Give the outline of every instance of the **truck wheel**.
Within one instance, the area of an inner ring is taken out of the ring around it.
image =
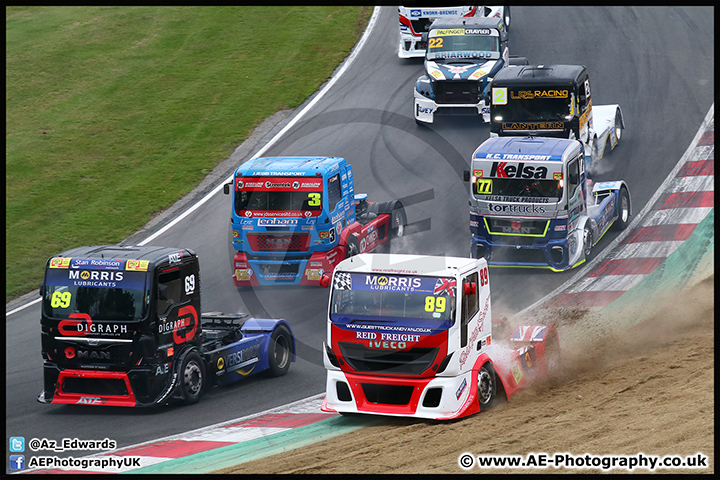
[[[278,377],[286,374],[290,368],[292,349],[292,335],[285,326],[281,325],[274,329],[271,336],[268,355],[269,365],[269,369],[271,376]]]
[[[478,372],[477,386],[478,388],[478,400],[481,410],[492,408],[494,405],[497,392],[495,371],[490,363],[485,363]]]
[[[558,378],[560,371],[561,359],[560,357],[561,353],[557,336],[553,334],[545,341],[545,361],[548,378]]]
[[[390,221],[390,234],[391,238],[397,238],[402,237],[404,233],[404,229],[407,223],[407,219],[406,214],[404,208],[400,202],[396,202],[394,209],[392,211]]]
[[[205,371],[204,364],[201,357],[197,352],[193,351],[188,354],[184,359],[181,368],[181,389],[183,400],[183,404],[188,405],[197,403],[202,395],[205,381]]]
[[[593,246],[593,235],[590,227],[586,224],[583,231],[583,250],[586,262],[590,260]]]
[[[622,134],[623,129],[621,117],[619,111],[616,111],[615,122],[615,134],[618,145],[619,144]]]
[[[616,111],[614,126],[614,130],[616,141],[616,147],[619,145],[622,135],[623,130],[621,117],[619,111]],[[605,145],[605,153],[609,155],[613,152],[610,135],[608,134]]]
[[[346,258],[349,258],[360,253],[360,250],[357,238],[354,235],[350,234],[347,239],[346,254]]]
[[[615,230],[622,230],[626,228],[629,223],[630,211],[630,201],[628,192],[626,188],[622,187],[620,190],[618,200],[618,217],[612,227]]]

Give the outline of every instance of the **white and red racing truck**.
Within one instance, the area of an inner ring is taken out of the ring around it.
[[[487,409],[503,394],[508,399],[519,390],[538,378],[545,377],[557,367],[560,353],[557,331],[550,326],[517,326],[510,336],[504,335],[505,322],[492,320],[488,268],[484,259],[392,254],[361,254],[339,262],[332,275],[325,274],[319,283],[331,288],[327,324],[327,340],[323,349],[324,364],[327,370],[326,395],[321,408],[325,412],[356,413],[416,417],[442,420],[462,417]]]
[[[508,6],[467,6],[433,7],[398,6],[399,28],[400,33],[398,51],[398,58],[411,58],[424,57],[427,47],[427,38],[423,38],[423,33],[427,33],[431,24],[438,18],[449,19],[458,19],[476,17],[490,17],[499,18],[504,21],[507,31],[510,23],[510,10]]]

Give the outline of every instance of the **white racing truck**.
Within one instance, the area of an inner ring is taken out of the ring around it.
[[[393,254],[361,254],[339,262],[331,277],[327,272],[320,280],[321,285],[331,288],[327,322],[327,340],[323,349],[323,360],[327,371],[326,396],[321,408],[328,412],[405,416],[444,420],[466,416],[490,408],[499,396],[509,398],[534,380],[556,373],[560,353],[557,331],[551,326],[518,326],[507,336],[505,322],[492,320],[488,268],[485,259]]]
[[[471,253],[474,258],[485,258],[491,266],[548,268],[554,271],[563,271],[578,266],[590,258],[593,247],[610,228],[624,229],[630,221],[631,209],[629,188],[624,181],[606,181],[593,183],[587,176],[584,145],[577,140],[539,137],[495,137],[487,140],[476,149],[471,160],[472,171],[464,171],[464,179],[470,182],[470,230],[472,234]]]
[[[522,57],[511,57],[509,53],[507,32],[503,20],[495,18],[472,18],[468,19],[439,19],[432,24],[427,35],[428,45],[424,66],[424,74],[419,77],[415,85],[413,110],[416,123],[420,125],[434,123],[435,115],[460,114],[476,116],[480,115],[484,122],[490,122],[490,86],[495,75],[509,65],[520,65],[529,63]]]
[[[445,7],[422,7],[398,6],[399,24],[400,33],[398,51],[398,58],[419,58],[425,56],[427,45],[427,38],[423,38],[423,33],[427,33],[431,24],[438,18],[451,19],[477,17],[489,17],[502,19],[509,30],[510,22],[510,9],[506,6],[467,6]]]

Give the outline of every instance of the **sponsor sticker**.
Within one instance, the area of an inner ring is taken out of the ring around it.
[[[145,260],[127,260],[125,269],[128,271],[148,271],[149,261]]]
[[[50,263],[49,268],[69,268],[71,260],[71,258],[67,258],[57,257],[59,258],[55,258],[51,259]]]

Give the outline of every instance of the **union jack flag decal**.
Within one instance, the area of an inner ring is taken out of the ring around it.
[[[450,296],[454,296],[454,292],[456,285],[456,280],[452,279],[443,278],[439,278],[436,283],[434,288],[433,295]]]

